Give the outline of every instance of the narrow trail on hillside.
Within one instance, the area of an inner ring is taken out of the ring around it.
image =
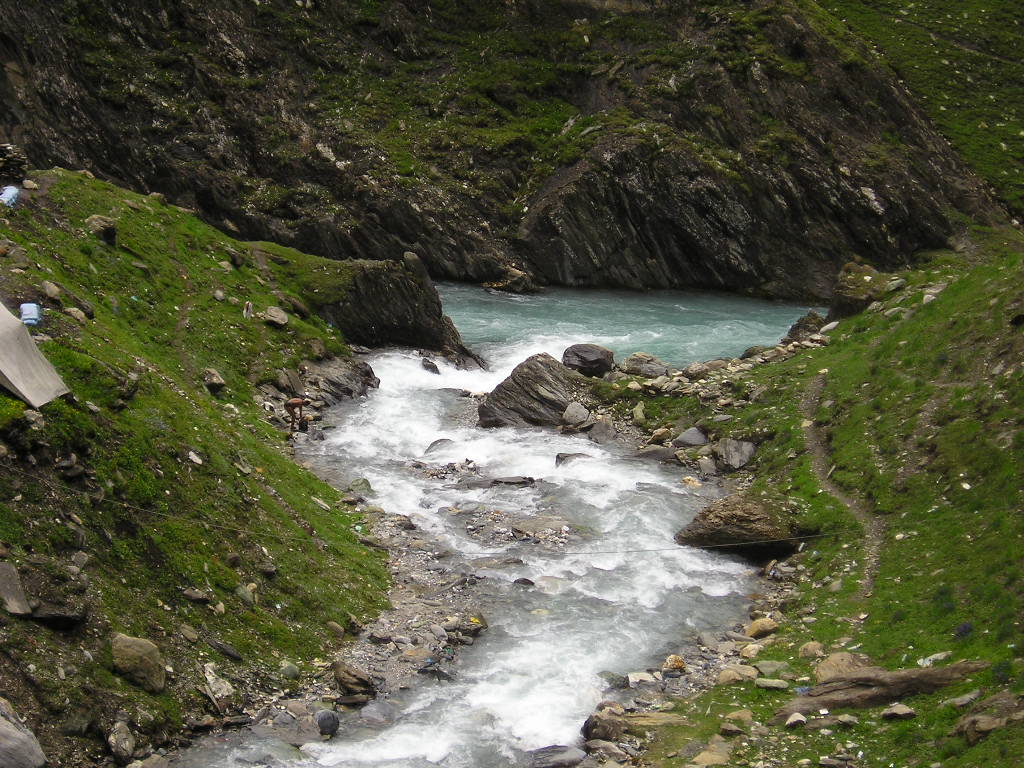
[[[915,21],[890,15],[889,18],[895,23],[902,23],[925,32],[935,40],[939,40],[947,44],[957,48],[967,53],[990,59],[1007,65],[1019,66],[1024,62],[985,51],[974,45],[957,39]]]
[[[864,557],[863,572],[856,598],[861,601],[871,595],[878,570],[885,527],[883,519],[874,514],[863,500],[850,496],[830,479],[832,466],[828,441],[815,420],[814,415],[820,405],[827,377],[823,372],[810,381],[801,403],[801,411],[805,419],[804,436],[812,461],[812,468],[822,488],[844,505],[864,529]]]
[[[189,381],[195,381],[195,369],[191,359],[186,353],[185,336],[189,328],[191,310],[195,302],[190,275],[183,269],[180,274],[186,298],[178,308],[178,315],[174,329],[173,344],[178,356],[180,367]],[[175,253],[178,245],[172,238],[168,243],[169,252]]]

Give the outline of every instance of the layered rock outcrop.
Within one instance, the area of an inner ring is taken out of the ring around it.
[[[451,320],[444,314],[440,299],[419,259],[410,252],[402,262],[361,260],[357,263],[345,301],[320,306],[320,313],[341,329],[350,342],[369,345],[394,344],[437,350],[456,358],[473,358],[472,353],[463,346],[460,335]]]
[[[432,275],[527,290],[537,283],[583,286],[720,288],[774,296],[827,297],[841,265],[855,256],[887,268],[902,264],[918,249],[942,245],[955,228],[953,211],[984,218],[996,211],[982,186],[962,165],[897,83],[858,43],[805,17],[794,4],[758,2],[716,12],[690,4],[614,0],[583,3],[379,3],[372,9],[333,3],[152,2],[73,2],[64,7],[0,0],[5,29],[0,85],[0,140],[22,144],[33,164],[79,166],[140,189],[160,190],[226,230],[336,258],[398,259],[405,250],[418,252]],[[446,44],[475,45],[497,31],[515,41],[515,55],[488,47],[479,71],[469,55],[452,63]],[[586,44],[560,46],[557,62],[548,41],[552,32]]]
[[[557,426],[562,423],[563,417],[583,377],[548,355],[543,353],[532,356],[515,368],[509,376],[485,398],[478,408],[479,426],[488,427],[543,425]]]

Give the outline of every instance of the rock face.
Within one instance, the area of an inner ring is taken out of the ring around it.
[[[572,400],[573,391],[580,379],[580,375],[560,363],[549,355],[542,353],[531,357],[518,365],[506,379],[487,396],[478,408],[479,426],[486,427],[545,425],[558,426],[562,421],[562,417]]]
[[[46,758],[34,734],[24,726],[7,700],[0,698],[0,765],[4,768],[42,768],[46,762]]]
[[[362,261],[353,263],[356,269],[345,301],[319,306],[320,313],[344,332],[347,341],[367,345],[394,344],[437,350],[459,358],[476,358],[463,346],[461,338],[453,323],[443,312],[440,299],[422,264],[412,253],[402,261]]]
[[[406,107],[428,86],[455,91],[465,79],[461,69],[439,78],[430,35],[465,36],[465,15],[456,3],[440,11],[422,3],[382,3],[370,10],[348,3],[189,3],[172,11],[151,4],[95,0],[73,17],[45,4],[2,0],[7,62],[0,76],[0,135],[22,138],[34,166],[82,165],[141,190],[155,188],[248,239],[277,241],[338,259],[393,258],[414,249],[433,275],[526,289],[532,282],[580,286],[723,288],[781,296],[828,296],[842,258],[851,254],[892,266],[923,247],[940,245],[954,227],[950,211],[987,212],[984,188],[967,172],[888,71],[864,52],[841,50],[794,8],[759,21],[753,36],[695,4],[658,2],[510,3],[487,0],[474,15],[474,37],[486,38],[489,24],[531,38],[537,28],[568,34],[580,17],[597,27],[612,13],[642,13],[661,28],[680,30],[674,53],[686,49],[686,65],[652,63],[643,44],[625,36],[578,52],[566,47],[557,54],[577,75],[545,83],[546,94],[598,120],[571,165],[554,169],[525,200],[518,197],[537,171],[535,142],[528,135],[451,150],[450,125],[469,125],[481,109],[513,109],[531,94],[515,82],[471,93],[464,108],[453,97],[441,129],[431,110],[415,108],[392,128],[379,120],[392,107],[385,90],[347,89],[339,83],[355,58],[372,56],[384,82],[401,83]],[[403,132],[419,132],[436,150],[400,160],[381,148]],[[309,107],[330,100],[378,107],[349,111],[340,123],[335,112]],[[423,80],[401,70],[402,61],[422,60]],[[600,118],[617,110],[627,116],[624,126]],[[566,136],[583,138],[570,123]]]
[[[608,349],[595,344],[576,344],[569,347],[562,354],[562,364],[589,377],[600,377],[611,371],[614,366],[614,353]]]
[[[111,646],[115,670],[130,680],[151,693],[159,693],[165,689],[166,677],[163,659],[157,646],[147,639],[127,636],[119,633],[112,638]]]
[[[716,501],[699,512],[693,521],[675,535],[677,543],[699,547],[720,546],[727,552],[732,552],[756,559],[764,559],[791,554],[796,548],[796,542],[776,540],[789,538],[793,533],[763,505],[740,494],[736,494]]]

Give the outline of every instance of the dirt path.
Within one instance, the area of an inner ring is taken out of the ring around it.
[[[925,32],[934,39],[942,41],[967,53],[990,59],[1008,65],[1019,66],[1024,62],[1004,57],[984,50],[972,44],[961,41],[929,27],[921,23],[904,18],[899,18],[895,16],[888,16],[895,23],[902,23]]]
[[[883,519],[874,514],[862,499],[852,497],[830,480],[832,466],[827,439],[813,417],[820,404],[827,377],[824,373],[815,377],[810,383],[801,402],[801,412],[805,418],[804,437],[812,458],[812,468],[822,488],[845,506],[864,529],[864,557],[863,572],[856,598],[861,601],[871,595],[878,570],[885,525]]]

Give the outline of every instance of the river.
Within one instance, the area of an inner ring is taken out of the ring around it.
[[[690,635],[740,619],[750,568],[728,555],[675,546],[672,535],[721,491],[712,483],[697,487],[681,481],[686,471],[632,458],[625,447],[603,446],[549,429],[482,429],[475,427],[475,401],[454,391],[488,392],[528,355],[544,351],[556,357],[571,343],[595,342],[614,349],[618,360],[633,351],[648,351],[680,367],[697,360],[739,355],[749,345],[774,343],[806,309],[789,305],[707,294],[552,291],[538,296],[492,295],[472,286],[440,285],[444,305],[470,347],[487,359],[489,371],[461,370],[438,359],[439,375],[423,370],[421,356],[412,350],[388,350],[368,357],[382,384],[369,397],[336,407],[329,415],[326,441],[308,444],[301,458],[340,488],[355,478],[367,478],[374,490],[373,504],[406,516],[456,555],[450,560],[486,577],[488,631],[458,656],[452,681],[426,680],[393,698],[400,714],[388,728],[373,729],[344,725],[335,740],[306,746],[294,766],[363,766],[375,768],[489,768],[529,765],[528,751],[554,744],[579,744],[581,723],[608,691],[600,672],[626,674],[657,666]],[[537,481],[530,487],[457,488],[450,480],[431,477],[418,462],[441,465],[470,459],[482,477],[529,476]],[[528,542],[512,533],[540,520],[551,533]],[[479,509],[491,523],[478,527],[450,510]],[[589,456],[555,467],[558,453],[585,453]],[[452,441],[424,456],[426,448],[442,437]],[[529,578],[532,588],[514,583]]]

